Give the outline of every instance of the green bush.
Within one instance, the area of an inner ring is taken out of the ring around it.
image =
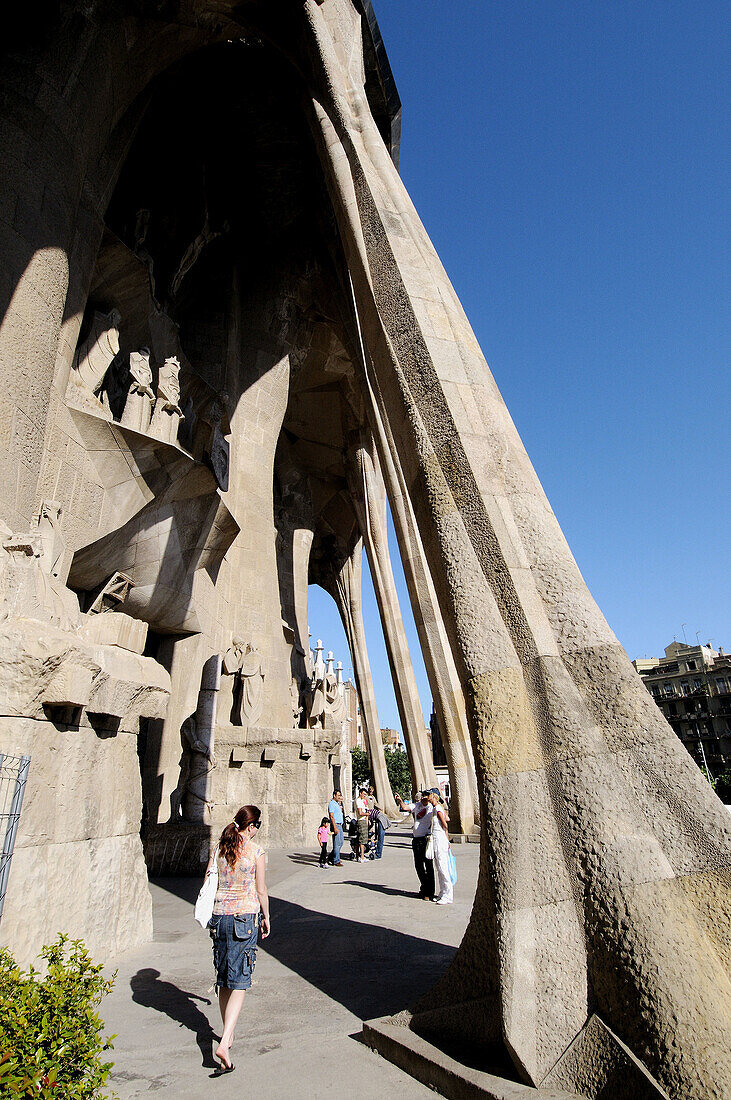
[[[114,1063],[102,1061],[100,1055],[112,1047],[111,1037],[104,1039],[101,1035],[103,1022],[95,1009],[112,987],[116,973],[109,981],[102,977],[103,966],[94,964],[81,941],[68,942],[68,936],[61,935],[56,943],[43,948],[41,955],[48,970],[44,976],[32,967],[26,972],[20,969],[7,949],[0,949],[0,1095],[4,1098],[35,1097],[63,1100],[94,1100],[99,1097]]]

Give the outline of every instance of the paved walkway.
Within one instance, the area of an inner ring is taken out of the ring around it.
[[[237,1068],[231,1075],[212,1080],[211,1039],[220,1034],[217,1004],[209,990],[213,977],[210,937],[193,920],[192,903],[200,883],[187,879],[161,879],[152,884],[155,930],[153,942],[111,961],[118,971],[115,989],[101,1008],[108,1032],[116,1034],[111,1090],[122,1100],[157,1094],[184,1099],[214,1096],[223,1100],[256,1097],[265,1100],[365,1095],[390,1096],[405,1100],[426,1100],[436,1094],[369,1050],[358,1040],[362,1020],[398,1012],[429,987],[445,969],[466,927],[476,886],[479,845],[455,845],[458,873],[454,905],[441,907],[417,900],[409,830],[401,825],[387,834],[383,860],[319,870],[314,852],[270,851],[267,880],[271,897],[272,934],[259,950],[254,984],[246,999],[232,1053]]]

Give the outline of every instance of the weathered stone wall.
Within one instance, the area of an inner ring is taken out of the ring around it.
[[[21,966],[34,961],[41,945],[54,941],[61,932],[84,940],[93,957],[104,959],[152,938],[152,908],[143,853],[139,835],[142,807],[136,733],[88,723],[71,727],[44,720],[0,718],[0,751],[32,756],[0,930],[0,942],[10,947]]]

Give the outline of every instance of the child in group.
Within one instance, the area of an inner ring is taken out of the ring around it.
[[[329,831],[329,817],[323,817],[321,824],[317,832],[317,837],[321,847],[319,862],[320,867],[327,867],[327,854]]]

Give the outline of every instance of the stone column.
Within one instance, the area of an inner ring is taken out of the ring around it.
[[[322,72],[312,114],[352,279],[379,408],[398,443],[400,460],[463,688],[479,781],[483,830],[482,872],[468,930],[448,974],[422,1003],[434,1028],[509,1054],[526,1083],[582,1091],[585,1079],[611,1080],[617,1057],[635,1058],[667,1094],[686,1100],[721,1100],[731,1073],[726,1021],[731,1017],[731,984],[727,977],[731,835],[727,814],[657,709],[588,592],[457,300],[370,115],[363,85],[359,19],[341,0],[305,0],[304,11]]]
[[[330,591],[338,606],[352,657],[354,674],[360,702],[363,728],[372,775],[379,803],[389,817],[398,818],[399,812],[394,801],[387,772],[373,685],[367,650],[362,613],[361,590],[362,558],[362,540],[359,539],[353,551],[344,561],[332,578]]]
[[[480,820],[477,781],[463,694],[450,645],[438,605],[438,601],[399,462],[397,445],[380,415],[375,395],[368,385],[366,376],[366,391],[370,400],[368,412],[380,455],[412,610],[443,740],[450,782],[450,830],[459,833],[473,833]],[[356,303],[352,301],[361,358],[365,364]]]
[[[401,613],[388,549],[386,492],[372,437],[354,441],[349,481],[351,496],[367,553],[383,630],[396,698],[411,769],[413,790],[420,790],[438,785],[431,755],[421,706]]]

